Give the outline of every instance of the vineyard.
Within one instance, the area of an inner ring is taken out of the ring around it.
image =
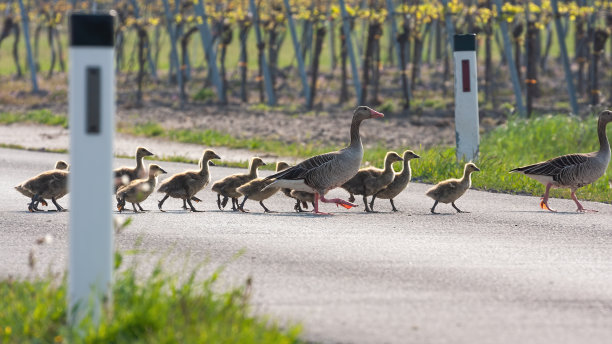
[[[609,105],[612,82],[608,67],[612,62],[612,43],[607,39],[612,28],[612,4],[608,1],[559,1],[443,0],[439,1],[397,0],[123,0],[119,1],[5,0],[0,5],[2,28],[0,36],[0,74],[3,80],[24,87],[24,98],[2,95],[4,106],[18,106],[26,98],[36,99],[30,107],[43,107],[66,101],[66,93],[56,89],[66,82],[69,13],[74,10],[95,11],[114,11],[116,15],[116,66],[119,108],[213,109],[217,112],[248,106],[294,114],[311,111],[340,112],[359,104],[375,106],[385,112],[403,117],[427,114],[451,115],[453,106],[452,35],[456,33],[477,33],[481,111],[486,115],[515,113],[525,116],[554,112],[583,114],[592,112],[592,108]]]

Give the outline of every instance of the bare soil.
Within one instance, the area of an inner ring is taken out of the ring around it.
[[[117,122],[119,126],[155,122],[166,128],[212,129],[241,138],[257,138],[279,140],[283,142],[324,145],[344,145],[348,140],[350,122],[354,106],[353,100],[341,105],[337,101],[337,79],[322,77],[319,83],[318,102],[312,111],[304,110],[303,100],[299,95],[301,88],[297,79],[292,84],[284,79],[278,83],[279,105],[272,108],[259,104],[259,93],[255,83],[249,85],[250,95],[250,104],[242,103],[238,96],[239,82],[234,78],[230,83],[229,101],[227,105],[223,105],[214,100],[196,101],[192,96],[206,83],[202,80],[188,82],[189,99],[181,108],[178,95],[178,88],[166,79],[157,83],[149,80],[146,85],[142,106],[135,106],[135,83],[131,75],[117,77],[118,92],[117,101]],[[393,108],[391,112],[385,110],[385,119],[365,122],[361,131],[364,144],[368,146],[382,143],[387,146],[403,149],[455,144],[454,111],[450,105],[443,109],[423,109],[422,99],[414,102],[413,110],[402,110],[401,104],[387,100],[384,106]],[[42,91],[37,94],[32,94],[29,79],[15,80],[6,76],[0,79],[0,111],[20,113],[43,108],[58,114],[67,114],[67,78],[65,74],[57,74],[49,79],[39,78],[39,87]],[[505,117],[500,112],[481,111],[481,124],[484,131],[504,122]],[[385,99],[383,95],[396,93],[395,84],[385,83],[392,86],[382,88],[380,98]],[[452,94],[438,101],[452,103]],[[375,104],[373,108],[381,110]]]

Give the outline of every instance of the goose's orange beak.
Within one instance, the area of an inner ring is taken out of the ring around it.
[[[384,117],[384,114],[376,111],[372,109],[370,109],[371,117],[372,118],[380,118]]]

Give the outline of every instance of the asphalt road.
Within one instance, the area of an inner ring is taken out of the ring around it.
[[[400,213],[391,213],[387,200],[377,200],[376,207],[381,213],[365,214],[362,207],[350,210],[324,205],[322,210],[335,212],[334,217],[293,213],[293,204],[280,193],[265,203],[277,214],[263,214],[257,202],[246,202],[251,213],[219,212],[214,202],[215,196],[208,188],[197,195],[205,201],[195,205],[205,213],[190,213],[180,210],[181,201],[169,199],[165,204],[166,214],[156,210],[157,194],[142,204],[149,213],[117,215],[122,218],[133,216],[133,224],[116,238],[116,246],[123,250],[134,248],[138,241],[145,252],[135,258],[145,267],[161,256],[173,270],[184,273],[206,259],[210,268],[228,263],[222,277],[224,284],[239,284],[252,275],[254,311],[269,315],[283,323],[302,323],[306,340],[327,343],[609,343],[612,336],[612,205],[586,202],[585,207],[600,210],[593,214],[577,214],[572,200],[551,199],[550,205],[561,211],[555,214],[539,210],[539,198],[470,191],[456,204],[470,214],[456,214],[450,206],[440,205],[437,210],[443,215],[428,214],[433,201],[423,196],[428,185],[413,184],[395,200]],[[61,155],[0,149],[0,267],[0,277],[11,275],[26,276],[65,269],[67,258],[67,214],[50,212],[30,214],[26,209],[27,199],[11,188],[19,182],[49,168]],[[172,174],[189,168],[185,165],[161,162],[162,167]],[[228,168],[212,168],[213,181],[238,170]],[[35,240],[49,233],[56,239],[49,245],[36,247]],[[33,248],[38,262],[34,272],[28,266],[28,254]],[[245,252],[235,260],[231,258],[241,250]],[[69,206],[68,196],[59,203]],[[124,160],[117,164],[134,164]],[[344,197],[343,191],[333,192]]]

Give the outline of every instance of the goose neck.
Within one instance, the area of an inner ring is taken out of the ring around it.
[[[410,174],[411,172],[410,160],[409,159],[405,159],[403,163],[403,169],[401,173],[403,175]]]
[[[209,170],[208,161],[209,160],[202,159],[200,163],[200,171],[199,171],[201,175],[203,175],[207,174]]]
[[[361,145],[360,128],[361,123],[363,120],[357,118],[353,118],[351,125],[350,134],[350,140],[351,138],[350,145],[352,146],[357,145]]]
[[[258,167],[256,165],[252,164],[251,164],[249,168],[249,174],[251,177],[256,178],[257,176],[257,171]]]
[[[610,152],[610,148],[609,143],[606,132],[607,122],[604,121],[600,118],[598,122],[598,137],[600,145],[600,152]]]

